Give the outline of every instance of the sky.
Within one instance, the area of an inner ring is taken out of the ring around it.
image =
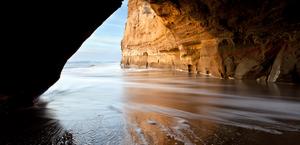
[[[77,52],[70,58],[69,62],[85,61],[106,62],[119,62],[121,59],[121,42],[125,28],[125,25],[127,17],[127,8],[128,0],[124,0],[122,6],[109,17],[89,38],[85,41]]]

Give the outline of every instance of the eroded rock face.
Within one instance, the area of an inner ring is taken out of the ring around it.
[[[95,2],[75,1],[68,5],[58,2],[44,2],[42,3],[36,2],[32,4],[29,2],[15,2],[2,4],[1,15],[1,35],[0,64],[0,112],[4,107],[31,105],[33,100],[45,91],[58,80],[62,69],[67,60],[81,45],[101,23],[112,14],[115,10],[121,6],[122,0],[112,0],[104,3]]]
[[[216,0],[129,0],[129,10],[127,23],[124,38],[122,42],[122,48],[123,56],[122,63],[124,67],[136,66],[141,67],[159,67],[179,69],[197,73],[208,74],[222,78],[251,79],[263,78],[272,82],[284,81],[291,82],[299,82],[300,44],[300,15],[299,17],[300,10],[297,6],[297,2],[292,0],[229,0],[224,1]]]

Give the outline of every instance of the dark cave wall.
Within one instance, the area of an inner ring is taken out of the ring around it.
[[[122,0],[112,0],[104,3],[98,2],[79,1],[65,4],[53,1],[49,2],[37,2],[33,3],[27,2],[14,2],[1,4],[2,9],[0,14],[1,20],[1,31],[0,68],[0,107],[23,106],[32,105],[34,99],[45,91],[59,79],[62,68],[66,62],[77,50],[81,45],[93,32],[99,26],[116,10],[121,6]]]

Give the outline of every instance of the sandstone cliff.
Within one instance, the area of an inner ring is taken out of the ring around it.
[[[300,74],[300,23],[299,12],[296,1],[288,0],[223,0],[129,0],[128,7],[128,18],[125,32],[122,44],[122,63],[124,67],[136,66],[141,67],[159,67],[186,70],[190,72],[206,74],[222,78],[253,79],[267,80],[273,82],[283,81],[292,82],[299,82]]]

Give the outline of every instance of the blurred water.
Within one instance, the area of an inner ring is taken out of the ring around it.
[[[59,126],[52,130],[62,130],[62,134],[57,133],[53,136],[63,136],[66,131],[71,144],[123,144],[127,145],[136,144],[189,144],[195,144],[204,145],[215,144],[230,145],[234,144],[247,145],[263,145],[268,144],[277,145],[298,145],[300,141],[300,87],[292,84],[258,84],[253,81],[239,81],[214,79],[199,75],[164,70],[120,69],[119,63],[85,64],[80,63],[80,67],[74,64],[64,69],[61,79],[41,97],[41,102],[46,102],[46,107],[41,107],[49,113],[43,116],[56,121]]]

